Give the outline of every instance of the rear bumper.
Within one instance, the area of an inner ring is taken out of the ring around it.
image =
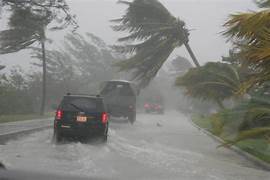
[[[162,112],[165,110],[162,108],[145,108],[145,111],[150,112]]]
[[[89,136],[97,134],[98,135],[102,135],[106,133],[108,127],[106,126],[108,125],[100,124],[95,124],[91,125],[87,124],[68,124],[55,121],[54,130],[58,133],[65,136]]]
[[[118,117],[125,116],[127,117],[132,114],[136,113],[136,109],[133,107],[132,108],[128,107],[123,107],[113,106],[112,108],[112,106],[108,108],[109,110],[110,115]]]

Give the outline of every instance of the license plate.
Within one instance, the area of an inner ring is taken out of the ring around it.
[[[77,122],[87,122],[87,117],[85,116],[77,116]]]

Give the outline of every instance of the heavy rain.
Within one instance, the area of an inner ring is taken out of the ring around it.
[[[0,179],[28,180],[43,179],[119,179],[236,180],[270,180],[270,74],[269,70],[270,46],[269,34],[270,0],[0,0]]]

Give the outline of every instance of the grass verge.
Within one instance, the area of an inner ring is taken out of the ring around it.
[[[236,146],[242,150],[260,159],[261,160],[270,164],[270,147],[269,142],[263,139],[250,139],[239,142],[234,146]],[[202,116],[193,116],[192,119],[193,123],[194,123],[200,127],[208,131],[214,135],[213,133],[211,121],[209,118]],[[220,138],[224,140],[225,139],[221,136],[217,136]]]
[[[36,119],[40,119],[52,117],[54,116],[54,113],[52,112],[48,112],[47,114],[46,112],[44,116],[42,116],[35,114],[26,114],[20,115],[22,114],[16,115],[0,115],[0,123],[14,122],[18,121],[31,120]]]

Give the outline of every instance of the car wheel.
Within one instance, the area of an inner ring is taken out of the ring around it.
[[[128,117],[129,122],[132,124],[136,121],[136,113],[131,113]]]
[[[103,142],[107,142],[108,136],[108,127],[107,127],[103,135],[102,136],[102,140]]]
[[[58,143],[62,141],[63,140],[63,136],[58,132],[55,130],[54,129],[53,139],[55,143]]]
[[[108,136],[107,134],[106,134],[102,136],[102,140],[103,142],[107,142]]]

